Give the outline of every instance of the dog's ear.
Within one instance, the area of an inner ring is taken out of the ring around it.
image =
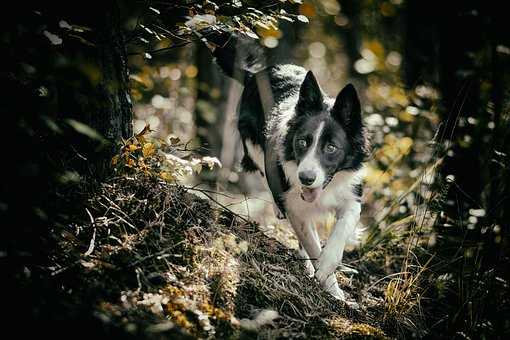
[[[336,99],[331,114],[342,126],[351,131],[355,131],[357,129],[361,127],[362,123],[361,111],[361,107],[358,95],[355,88],[352,84],[348,84],[341,90]]]
[[[321,90],[315,77],[311,71],[308,71],[304,80],[300,87],[299,98],[297,106],[298,110],[298,114],[317,112],[323,108],[323,95]]]

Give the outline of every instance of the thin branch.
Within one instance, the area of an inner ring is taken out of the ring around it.
[[[93,233],[88,249],[84,254],[84,256],[88,256],[91,255],[94,249],[95,245],[96,234],[96,230],[97,230],[95,221],[92,215],[88,209],[89,208],[85,208],[86,211],[91,221],[91,223],[93,227]]]

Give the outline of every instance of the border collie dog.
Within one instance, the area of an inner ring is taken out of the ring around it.
[[[212,48],[215,61],[227,75],[243,82],[244,88],[239,107],[238,125],[245,154],[242,163],[245,171],[259,171],[266,179],[275,202],[275,212],[279,218],[287,218],[299,241],[299,254],[305,261],[307,275],[316,277],[324,289],[338,299],[345,301],[345,297],[337,282],[335,271],[341,264],[345,245],[357,243],[359,232],[357,225],[360,217],[361,203],[363,163],[368,153],[368,140],[366,130],[363,125],[359,98],[355,89],[351,84],[345,86],[335,98],[327,96],[321,89],[313,73],[301,67],[289,64],[274,66],[265,66],[260,47],[233,34],[226,36],[216,37],[217,47]],[[335,215],[336,223],[323,249],[315,225],[331,213]]]

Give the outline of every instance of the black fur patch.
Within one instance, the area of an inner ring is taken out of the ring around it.
[[[358,170],[368,154],[367,132],[362,123],[359,99],[353,85],[348,85],[338,95],[334,105],[329,105],[330,101],[326,100],[312,72],[306,72],[303,68],[292,65],[284,65],[268,67],[263,70],[268,77],[274,103],[279,103],[299,93],[296,97],[295,110],[296,114],[288,123],[288,129],[282,145],[267,145],[266,134],[270,135],[279,132],[269,130],[267,123],[280,120],[287,112],[272,111],[273,116],[269,117],[265,116],[256,78],[257,74],[247,68],[258,63],[257,48],[252,48],[243,56],[241,65],[234,62],[233,53],[236,40],[230,39],[223,49],[219,48],[214,53],[217,58],[217,62],[228,75],[232,76],[236,69],[243,69],[247,71],[242,79],[245,87],[241,99],[239,112],[238,127],[243,143],[245,154],[242,161],[243,168],[247,171],[259,171],[264,172],[275,201],[280,210],[285,213],[283,194],[290,189],[281,164],[285,161],[294,161],[299,162],[304,150],[298,150],[296,143],[297,138],[310,139],[321,122],[325,123],[317,150],[321,164],[326,169],[329,180],[337,172],[343,170]],[[246,139],[259,146],[264,151],[265,169],[259,169],[252,159],[248,156],[245,144]],[[278,158],[277,148],[283,148],[284,160]],[[330,144],[335,145],[334,152],[325,152]],[[275,129],[279,124],[271,124],[271,128]],[[291,113],[295,108],[289,108]]]
[[[245,150],[245,153],[241,161],[241,164],[243,171],[248,172],[250,172],[261,171],[251,158]]]
[[[363,184],[360,183],[353,186],[353,192],[357,197],[358,201],[362,201],[361,200],[363,193]]]
[[[320,123],[324,123],[317,150],[317,157],[330,179],[336,172],[343,170],[359,170],[368,155],[368,142],[366,130],[362,123],[359,99],[352,85],[347,85],[339,94],[332,108],[317,104],[316,94],[317,84],[315,89],[308,84],[305,90],[315,92],[312,96],[313,101],[309,99],[301,86],[299,103],[305,102],[314,102],[316,105],[307,105],[297,106],[297,114],[289,123],[285,144],[285,160],[290,161],[296,161],[298,164],[307,152],[307,148],[299,148],[297,141],[305,140],[310,147],[313,136]],[[328,145],[332,145],[336,151],[332,153],[326,152]]]

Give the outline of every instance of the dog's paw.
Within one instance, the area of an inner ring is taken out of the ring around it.
[[[308,277],[312,278],[313,276],[314,278],[315,270],[311,261],[307,259],[306,261],[305,259],[305,273]]]
[[[330,274],[331,273],[327,273],[319,268],[314,274],[315,278],[320,282],[318,283],[324,284]]]
[[[332,289],[328,289],[328,293],[330,294],[336,299],[342,302],[347,303],[345,295],[345,293],[337,286]]]
[[[358,303],[354,301],[350,300],[348,300],[344,293],[342,289],[340,289],[338,285],[333,285],[335,286],[325,287],[326,291],[336,299],[341,302],[345,304],[348,308],[355,310],[360,310],[360,307]]]
[[[344,292],[340,289],[335,274],[334,276],[334,273],[327,277],[327,278],[321,285],[325,291],[329,293],[331,295],[336,299],[340,301],[345,302],[346,300]]]
[[[320,283],[324,284],[330,275],[334,275],[334,272],[336,268],[335,264],[329,261],[321,261],[322,257],[320,260],[319,258],[319,263],[317,271],[315,272],[315,276]]]

